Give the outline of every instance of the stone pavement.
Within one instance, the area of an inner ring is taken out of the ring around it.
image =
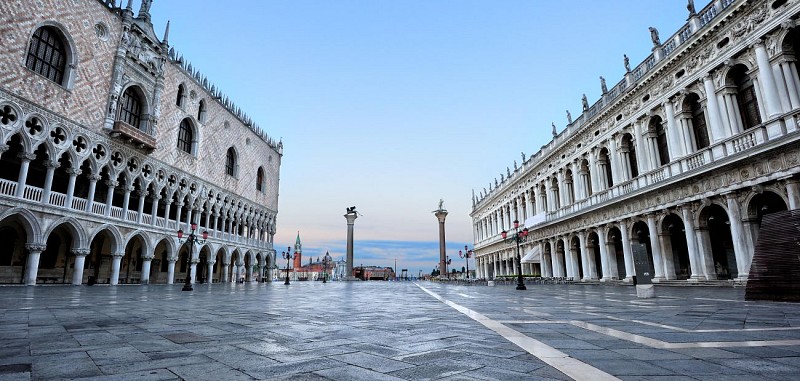
[[[230,284],[196,285],[194,292],[181,292],[181,285],[0,287],[0,380],[42,380],[65,379],[96,380],[428,380],[505,380],[568,379],[595,380],[780,380],[797,379],[800,372],[800,304],[743,301],[743,289],[702,287],[656,287],[656,299],[637,299],[633,287],[570,285],[529,285],[526,291],[516,291],[513,286],[462,286],[423,282],[293,282],[289,287],[278,282],[269,284]]]

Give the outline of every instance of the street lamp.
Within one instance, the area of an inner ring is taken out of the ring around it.
[[[508,237],[509,240],[513,240],[516,244],[518,281],[516,289],[519,290],[526,290],[526,286],[524,285],[521,265],[520,248],[520,243],[526,241],[529,233],[527,227],[520,231],[519,228],[519,221],[514,219],[514,234],[510,237]],[[504,230],[501,233],[502,238],[505,240],[507,239],[508,232]]]
[[[282,252],[282,257],[287,260],[286,269],[286,276],[284,284],[286,285],[290,285],[289,274],[289,267],[290,259],[293,259],[294,257],[291,252],[291,247],[287,247],[287,251],[286,252]]]
[[[332,259],[330,255],[326,252],[326,253],[322,260],[323,270],[323,283],[326,283],[327,275],[327,271],[328,267],[331,262]]]
[[[466,264],[466,279],[469,280],[469,258],[472,256],[473,252],[472,250],[469,250],[467,245],[465,245],[463,255],[461,250],[459,250],[459,257],[464,258],[465,258]]]
[[[197,224],[193,223],[191,225],[191,230],[185,242],[190,245],[189,252],[187,255],[187,265],[185,283],[182,289],[184,291],[194,291],[191,282],[191,275],[190,273],[191,269],[190,262],[191,264],[192,249],[194,244],[204,244],[208,237],[208,232],[204,230],[201,234],[202,234],[202,240],[198,238],[195,234],[197,228]],[[184,233],[182,229],[177,230],[177,236],[180,243],[183,238]]]

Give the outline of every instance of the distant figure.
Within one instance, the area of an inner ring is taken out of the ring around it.
[[[357,213],[355,209],[357,208],[354,206],[353,206],[351,207],[346,208],[347,214]]]
[[[444,208],[444,203],[443,199],[440,199],[438,209],[440,211],[446,210]]]
[[[526,156],[524,152],[521,152],[522,160],[523,164],[526,160]]]
[[[696,12],[694,2],[693,0],[688,0],[688,3],[687,8],[689,12],[689,15],[692,16],[696,14]]]
[[[515,172],[518,168],[517,162],[515,159],[514,161],[514,164]]]
[[[582,99],[582,105],[583,111],[588,111],[589,107],[587,98],[585,94],[583,94]]]
[[[602,76],[600,76],[601,88],[603,94],[606,94],[608,91],[605,78]]]
[[[651,39],[654,45],[654,47],[659,47],[661,44],[658,30],[657,29],[653,27],[649,27],[650,35],[651,35]]]
[[[552,133],[553,137],[556,137],[557,135],[556,127],[554,123],[551,124],[552,128]]]
[[[624,65],[627,73],[631,72],[630,64],[628,56],[625,53],[624,56]]]
[[[571,114],[569,110],[566,110],[566,113],[568,124],[572,124],[572,118]]]
[[[507,176],[510,180],[511,174],[509,167],[507,167]]]

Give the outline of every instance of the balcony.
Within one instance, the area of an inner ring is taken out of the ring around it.
[[[108,134],[113,138],[118,139],[137,148],[144,150],[148,153],[152,152],[156,147],[156,143],[155,138],[145,132],[134,127],[123,121],[116,121],[114,124],[112,129]]]

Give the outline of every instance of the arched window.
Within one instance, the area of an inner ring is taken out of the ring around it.
[[[265,190],[264,177],[264,172],[263,167],[259,167],[257,171],[256,183],[256,187],[257,191],[263,192]]]
[[[184,106],[186,94],[185,93],[185,86],[181,83],[178,87],[177,97],[176,101],[176,105],[179,107],[183,107]]]
[[[197,118],[201,123],[205,122],[206,116],[206,105],[204,100],[200,100],[198,109],[198,113]]]
[[[737,101],[744,129],[748,129],[761,124],[761,119],[754,85],[752,80],[747,72],[747,68],[743,65],[736,65],[729,74],[735,85],[737,90]]]
[[[694,135],[694,139],[697,149],[707,148],[710,145],[704,112],[698,95],[693,93],[687,97],[691,114],[692,124],[692,131]]]
[[[177,147],[181,150],[187,153],[192,154],[193,137],[193,129],[191,123],[187,117],[181,121],[179,128]]]
[[[236,177],[237,161],[237,156],[235,151],[233,147],[231,147],[227,150],[226,159],[226,174]]]
[[[634,143],[631,134],[624,134],[621,140],[621,151],[623,154],[623,158],[626,158],[630,176],[631,179],[638,177],[638,164],[636,156],[635,144]]]
[[[67,45],[58,29],[51,26],[43,26],[35,31],[31,38],[26,59],[26,67],[56,83],[63,86],[65,85],[64,80],[68,69],[67,64]]]
[[[142,109],[143,102],[136,88],[132,86],[126,89],[123,93],[120,104],[119,119],[124,122],[135,128],[142,130],[143,128],[141,121]]]
[[[605,147],[601,149],[599,154],[598,161],[602,175],[605,175],[600,180],[600,185],[604,185],[606,189],[610,188],[614,185],[613,182],[611,163],[611,159],[609,155],[609,150]]]
[[[662,166],[668,164],[670,160],[669,156],[666,132],[664,128],[664,124],[661,117],[657,116],[652,118],[650,122],[650,127],[651,131],[655,133],[656,142],[657,144],[659,164]]]

